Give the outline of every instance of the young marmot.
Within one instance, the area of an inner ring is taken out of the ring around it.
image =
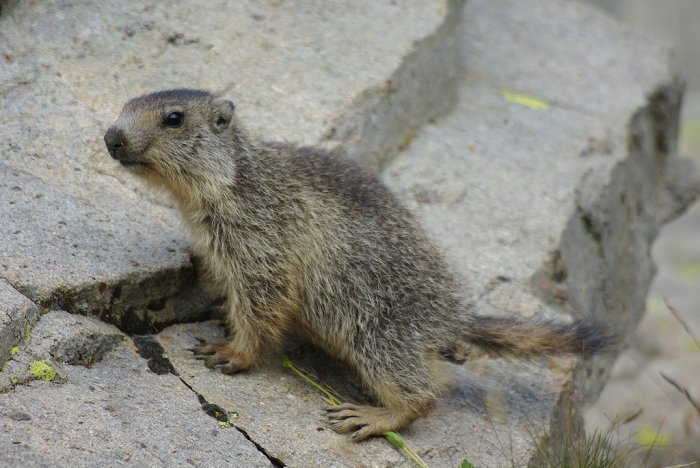
[[[131,172],[172,193],[192,233],[194,248],[227,297],[229,341],[205,344],[195,350],[210,368],[220,367],[223,373],[233,374],[255,365],[264,349],[280,344],[285,332],[293,328],[330,355],[349,364],[381,406],[340,405],[329,410],[330,425],[339,433],[351,432],[355,441],[403,427],[433,409],[444,377],[441,362],[445,350],[459,348],[461,342],[477,345],[489,353],[522,356],[569,353],[588,355],[602,349],[608,340],[598,329],[579,321],[569,324],[474,315],[439,254],[411,214],[381,182],[353,162],[310,148],[262,142],[248,135],[234,114],[234,103],[204,91],[177,89],[158,92],[130,100],[104,138],[109,154]]]

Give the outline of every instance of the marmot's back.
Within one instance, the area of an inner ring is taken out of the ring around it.
[[[343,303],[348,307],[342,313],[353,313],[360,324],[366,322],[371,325],[383,324],[378,328],[396,327],[411,333],[396,333],[396,338],[410,336],[410,340],[435,349],[444,346],[457,337],[465,307],[462,303],[454,281],[438,251],[426,237],[415,218],[377,178],[369,174],[355,163],[316,149],[275,144],[271,147],[288,157],[291,178],[303,180],[304,192],[301,198],[314,200],[322,213],[312,213],[309,220],[327,233],[319,248],[322,252],[315,275],[319,284],[328,284],[327,278],[334,278],[337,282],[334,297],[329,297],[327,308],[332,304],[337,308]],[[394,342],[395,347],[406,348],[406,343]]]

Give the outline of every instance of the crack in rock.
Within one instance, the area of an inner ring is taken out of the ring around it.
[[[161,375],[169,373],[179,378],[182,383],[196,395],[203,411],[208,415],[221,423],[227,423],[234,428],[244,437],[255,446],[257,450],[267,458],[274,467],[286,467],[283,461],[267,452],[267,450],[249,436],[245,430],[231,423],[229,414],[233,414],[219,405],[209,402],[202,394],[198,392],[184,379],[179,374],[175,369],[169,359],[165,356],[165,352],[161,344],[159,344],[153,335],[139,335],[132,338],[140,356],[145,359],[150,370],[156,374]]]

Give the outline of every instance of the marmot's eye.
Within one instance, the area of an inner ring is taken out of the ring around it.
[[[179,127],[182,123],[184,118],[182,113],[178,112],[173,112],[166,116],[163,121],[163,124],[168,127],[174,128]]]

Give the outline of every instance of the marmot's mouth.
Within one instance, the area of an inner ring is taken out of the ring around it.
[[[120,159],[116,158],[122,166],[126,168],[130,168],[143,167],[146,165],[141,162],[132,160],[124,159]]]

